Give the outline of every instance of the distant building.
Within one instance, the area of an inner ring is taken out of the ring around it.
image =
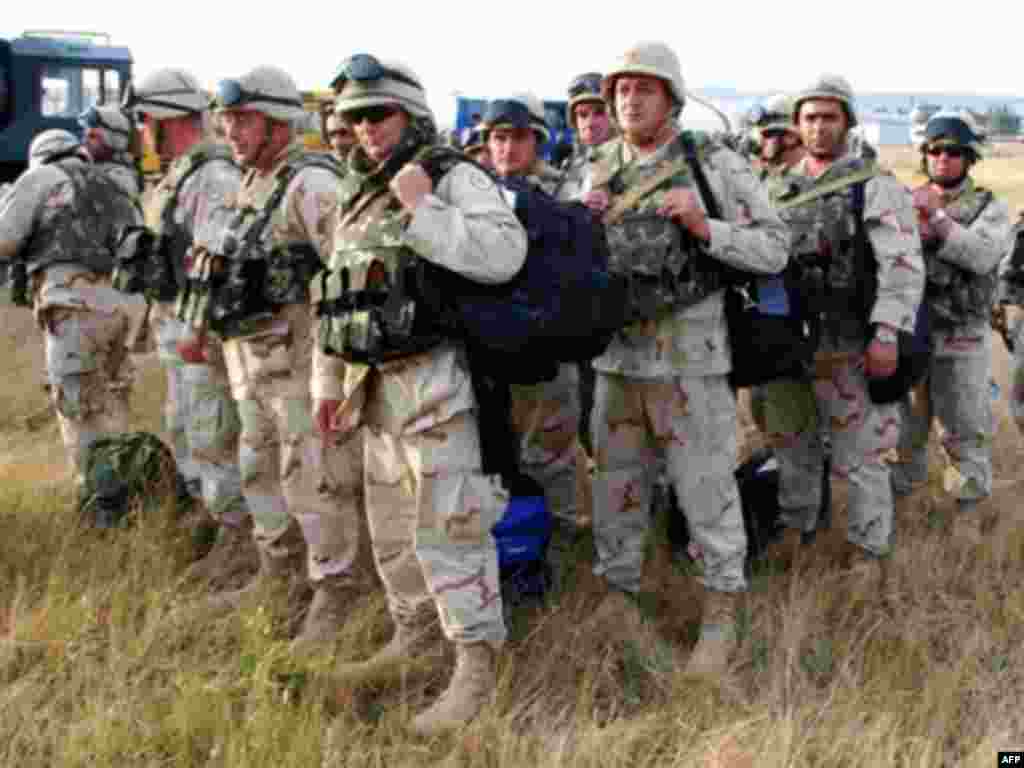
[[[860,116],[860,130],[863,136],[868,142],[877,147],[910,144],[910,120],[905,116],[889,113],[873,113]]]

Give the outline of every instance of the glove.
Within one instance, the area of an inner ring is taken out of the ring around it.
[[[181,340],[176,343],[176,349],[181,358],[187,363],[192,364],[203,364],[208,362],[205,349],[206,339],[205,333],[201,333]]]
[[[315,412],[314,417],[316,428],[322,439],[326,442],[334,436],[336,436],[337,431],[334,427],[334,420],[342,401],[337,399],[325,399],[318,401]]]

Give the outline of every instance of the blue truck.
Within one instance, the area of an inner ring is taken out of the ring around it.
[[[54,31],[31,31],[13,39],[0,39],[0,183],[15,179],[27,165],[28,147],[34,136],[44,129],[60,128],[79,133],[77,119],[80,113],[93,105],[119,102],[132,74],[132,57],[129,48],[111,45],[109,36],[101,33]]]
[[[560,144],[572,145],[574,138],[573,130],[566,123],[566,113],[567,101],[543,100],[547,124],[553,139],[544,145],[541,151],[544,157],[549,161],[553,159],[556,147]],[[486,111],[488,100],[461,96],[457,96],[455,129],[462,142],[468,134],[468,130],[481,120]]]

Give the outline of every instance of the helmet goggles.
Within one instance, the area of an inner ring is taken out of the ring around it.
[[[174,102],[163,100],[159,97],[178,96],[194,96],[195,90],[182,88],[141,94],[135,89],[133,84],[129,83],[125,90],[121,105],[123,111],[136,111],[145,114],[145,105],[175,110],[184,114],[198,114],[198,110],[191,109]]]
[[[422,88],[420,83],[401,72],[383,66],[377,58],[369,54],[359,53],[346,58],[338,68],[329,86],[336,92],[341,92],[346,82],[350,80],[362,83],[374,81],[386,78],[400,82],[418,89]]]
[[[568,88],[568,95],[570,100],[585,95],[593,95],[599,98],[601,97],[601,84],[603,78],[601,74],[592,72],[577,76],[570,84]]]
[[[218,83],[213,103],[214,107],[220,109],[237,109],[253,102],[269,103],[302,109],[303,107],[301,101],[290,99],[274,97],[246,89],[237,79],[226,79]]]

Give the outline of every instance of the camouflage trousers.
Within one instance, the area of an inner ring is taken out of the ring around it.
[[[580,415],[578,373],[576,364],[561,364],[556,380],[532,385],[512,385],[512,427],[520,442],[520,469],[542,485],[551,513],[559,517],[575,521],[576,509],[576,483],[577,437]]]
[[[127,307],[106,279],[83,270],[61,266],[47,270],[45,275],[35,275],[40,288],[35,301],[36,317],[44,332],[45,364],[51,400],[56,410],[65,448],[77,481],[81,482],[86,450],[100,437],[125,432],[129,425],[129,399],[133,376],[133,367],[125,344],[131,325]]]
[[[478,426],[473,412],[468,411],[414,434],[393,434],[375,429],[371,420],[365,436],[365,493],[370,535],[375,561],[387,594],[390,611],[397,621],[437,608],[446,637],[456,643],[486,642],[498,650],[507,638],[503,619],[496,546],[490,530],[503,513],[509,499],[498,479],[482,475]]]
[[[274,558],[293,555],[293,537],[287,535],[293,519],[301,529],[306,543],[310,579],[316,583],[326,577],[349,577],[355,559],[347,554],[353,549],[346,537],[350,525],[324,480],[325,466],[322,442],[314,435],[311,398],[309,387],[312,359],[311,319],[308,305],[289,305],[280,310],[262,333],[224,341],[222,346],[233,397],[237,403],[241,426],[238,460],[243,494],[253,519],[255,540],[263,551]]]
[[[775,452],[779,463],[780,479],[779,500],[782,523],[806,532],[815,528],[821,503],[821,482],[824,469],[824,442],[818,425],[827,425],[832,451],[832,474],[850,481],[847,537],[850,542],[876,555],[888,554],[893,526],[893,500],[887,454],[896,447],[899,439],[899,410],[896,404],[880,405],[873,403],[868,394],[866,376],[855,360],[833,365],[830,377],[805,382],[806,394],[812,393],[817,406],[817,417],[804,418],[806,428],[796,431],[784,431],[777,435]]]
[[[745,590],[744,563],[747,545],[738,490],[733,473],[737,459],[736,425],[737,403],[724,375],[648,380],[598,372],[591,432],[598,467],[593,483],[594,507],[593,521],[597,560],[594,571],[619,589],[636,593],[641,587],[645,537],[650,526],[651,489],[662,455],[694,541],[703,552],[703,583],[710,589],[728,592]]]
[[[167,380],[166,399],[164,409],[164,428],[168,436],[178,469],[187,482],[199,478],[198,468],[189,447],[186,430],[189,420],[189,393],[185,378],[185,362],[178,353],[177,344],[188,337],[192,332],[186,325],[174,317],[172,304],[157,304],[153,306],[150,317],[152,332],[159,360],[166,373]]]
[[[901,463],[893,467],[893,485],[896,492],[909,493],[915,484],[924,483],[928,478],[928,442],[931,425],[934,419],[940,420],[946,430],[943,445],[961,477],[961,483],[954,495],[959,499],[974,500],[990,496],[992,489],[992,439],[994,430],[990,388],[991,356],[991,338],[978,355],[941,357],[933,357],[927,378],[913,393],[918,400],[912,403],[909,394],[901,404],[902,430],[900,444]]]
[[[1011,334],[1014,341],[1014,351],[1011,356],[1009,368],[1009,392],[1007,396],[1010,412],[1020,430],[1024,433],[1024,317],[1018,324]]]

